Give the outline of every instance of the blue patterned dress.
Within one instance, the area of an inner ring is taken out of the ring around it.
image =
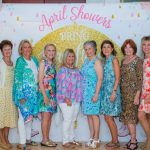
[[[85,61],[82,67],[81,71],[83,78],[82,83],[83,91],[82,89],[83,93],[82,110],[85,115],[98,115],[100,111],[100,94],[96,103],[93,103],[92,99],[95,93],[97,82],[98,78],[97,77],[96,71],[94,67],[95,63],[98,59],[96,56],[94,59],[90,61],[88,58]]]
[[[114,116],[118,116],[121,112],[122,108],[121,110],[121,100],[120,91],[120,87],[118,86],[116,93],[116,98],[114,102],[111,102],[110,100],[110,96],[111,96],[114,85],[115,80],[115,76],[113,66],[113,62],[114,56],[112,55],[106,60],[105,61],[104,65],[103,70],[104,68],[103,75],[103,80],[101,90],[101,109],[100,113],[105,115]]]
[[[47,60],[43,60],[45,65],[44,72],[44,76],[43,81],[44,87],[46,94],[49,99],[49,100],[53,100],[56,104],[56,72],[55,65],[53,64],[49,64]],[[42,112],[48,112],[55,113],[56,111],[56,105],[52,106],[50,105],[52,104],[46,105],[44,103],[44,99],[43,95],[39,89],[39,111]]]

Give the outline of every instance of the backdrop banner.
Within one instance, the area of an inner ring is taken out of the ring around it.
[[[28,39],[32,43],[33,47],[33,54],[40,60],[43,55],[43,50],[44,46],[48,43],[52,43],[56,45],[57,49],[57,67],[61,63],[63,51],[67,48],[72,48],[75,50],[77,57],[77,66],[80,68],[85,58],[83,47],[83,43],[87,40],[95,40],[98,46],[98,50],[97,55],[100,55],[100,45],[104,39],[109,39],[114,42],[115,48],[117,52],[117,57],[121,60],[122,56],[120,48],[124,41],[129,38],[134,40],[136,42],[138,49],[138,55],[142,57],[143,55],[140,46],[140,42],[142,37],[146,35],[150,35],[150,3],[148,2],[146,3],[134,3],[102,4],[98,3],[90,4],[2,4],[0,7],[0,41],[6,39],[11,40],[14,46],[13,49],[13,54],[12,58],[15,65],[15,62],[18,56],[18,45],[20,41],[24,39]],[[89,139],[89,131],[86,117],[80,112],[77,122],[75,124],[76,129],[77,139],[81,141],[85,141]],[[61,141],[62,137],[62,116],[56,113],[53,118],[51,131],[49,136],[55,141]],[[108,141],[111,139],[109,131],[107,126],[102,116],[101,115],[100,138],[101,141]],[[34,137],[34,140],[38,141],[42,140],[41,139],[40,119],[35,119],[33,123],[33,130],[39,130],[40,134]],[[146,137],[140,125],[138,123],[137,128],[137,139],[140,141],[144,141]],[[10,140],[13,142],[18,142],[18,136],[17,129],[12,129],[10,133]],[[125,141],[129,140],[129,136],[124,137],[120,137],[119,140],[121,141]],[[121,125],[118,118],[116,118],[118,129],[120,129]],[[0,60],[2,57],[0,54]]]

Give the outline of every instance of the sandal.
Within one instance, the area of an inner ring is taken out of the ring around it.
[[[38,146],[38,144],[34,141],[30,141],[26,143],[27,145],[34,146]]]
[[[73,145],[69,142],[62,145],[64,148],[74,149],[75,147],[75,145]]]
[[[96,148],[100,147],[100,143],[99,140],[93,140],[92,144],[88,147],[91,149],[98,149]]]
[[[138,149],[138,142],[134,143],[130,143],[127,147],[127,149],[131,150],[135,150]]]
[[[57,145],[57,143],[56,143],[50,139],[49,142],[50,143],[56,147]]]
[[[49,141],[48,141],[44,143],[42,142],[41,141],[41,146],[50,147],[55,147],[57,146],[53,144]]]
[[[17,147],[17,149],[24,150],[31,150],[31,147],[30,149],[27,145],[26,147],[26,144],[18,144]]]
[[[9,146],[0,142],[0,148],[7,150],[11,149],[9,147]]]
[[[71,142],[70,143],[76,146],[82,146],[82,143],[81,143],[77,141],[74,140]]]
[[[127,150],[127,146],[128,148],[131,142],[131,139],[130,141],[126,143],[123,147],[124,148],[126,148]]]
[[[106,147],[116,148],[120,147],[120,146],[119,142],[113,143],[114,142],[110,142],[106,144]]]

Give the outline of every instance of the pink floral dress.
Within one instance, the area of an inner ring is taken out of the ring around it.
[[[149,102],[145,104],[145,101],[146,97],[150,94],[150,58],[146,58],[148,59],[144,59],[143,68],[143,84],[142,88],[141,101],[139,108],[139,111],[143,111],[147,113],[150,113],[150,100]]]

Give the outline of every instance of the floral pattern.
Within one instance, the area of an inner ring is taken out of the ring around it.
[[[63,67],[58,71],[57,76],[57,102],[60,103],[64,103],[65,98],[69,98],[74,103],[81,102],[82,98],[82,89],[81,85],[82,77],[80,73],[79,69],[75,68],[77,69],[72,69],[65,67]]]
[[[106,59],[104,63],[103,80],[101,90],[101,109],[100,113],[103,114],[113,116],[118,116],[121,112],[122,108],[121,110],[121,101],[120,90],[120,86],[118,86],[116,93],[116,98],[114,102],[111,102],[110,99],[111,94],[112,94],[115,81],[115,76],[114,72],[113,63],[114,56],[112,54],[107,60]]]
[[[45,65],[44,72],[44,76],[43,81],[44,87],[46,94],[50,101],[54,101],[55,103],[53,104],[56,104],[56,72],[55,65],[53,64],[49,64],[47,60],[43,60]],[[41,92],[40,90],[39,93],[39,111],[42,112],[48,112],[55,113],[56,111],[56,105],[51,105],[51,103],[48,104],[50,105],[45,105],[44,102],[44,98],[42,93]]]
[[[146,58],[148,59],[144,59],[143,68],[143,83],[142,90],[141,99],[141,103],[139,107],[139,111],[143,111],[147,113],[150,113],[150,102],[146,104],[145,105],[145,100],[148,95],[150,95],[150,58]]]
[[[81,71],[83,78],[82,82],[83,86],[82,84],[83,97],[82,106],[82,110],[85,115],[98,115],[100,112],[100,93],[98,99],[96,103],[93,103],[92,98],[94,96],[97,83],[97,79],[98,80],[94,65],[95,65],[95,63],[98,59],[96,56],[93,60],[89,60],[87,57],[82,67]]]
[[[32,118],[32,117],[37,115],[39,111],[38,102],[37,95],[38,97],[38,86],[36,82],[35,81],[34,75],[32,70],[28,65],[24,58],[22,56],[18,58],[16,63],[14,75],[13,95],[13,98],[15,103],[17,107],[19,107],[21,113],[24,119],[24,121],[28,121],[27,120]],[[38,62],[36,58],[34,57],[30,58],[33,60],[36,65],[36,66],[38,70]],[[26,101],[22,104],[20,102],[20,100],[23,99]]]

